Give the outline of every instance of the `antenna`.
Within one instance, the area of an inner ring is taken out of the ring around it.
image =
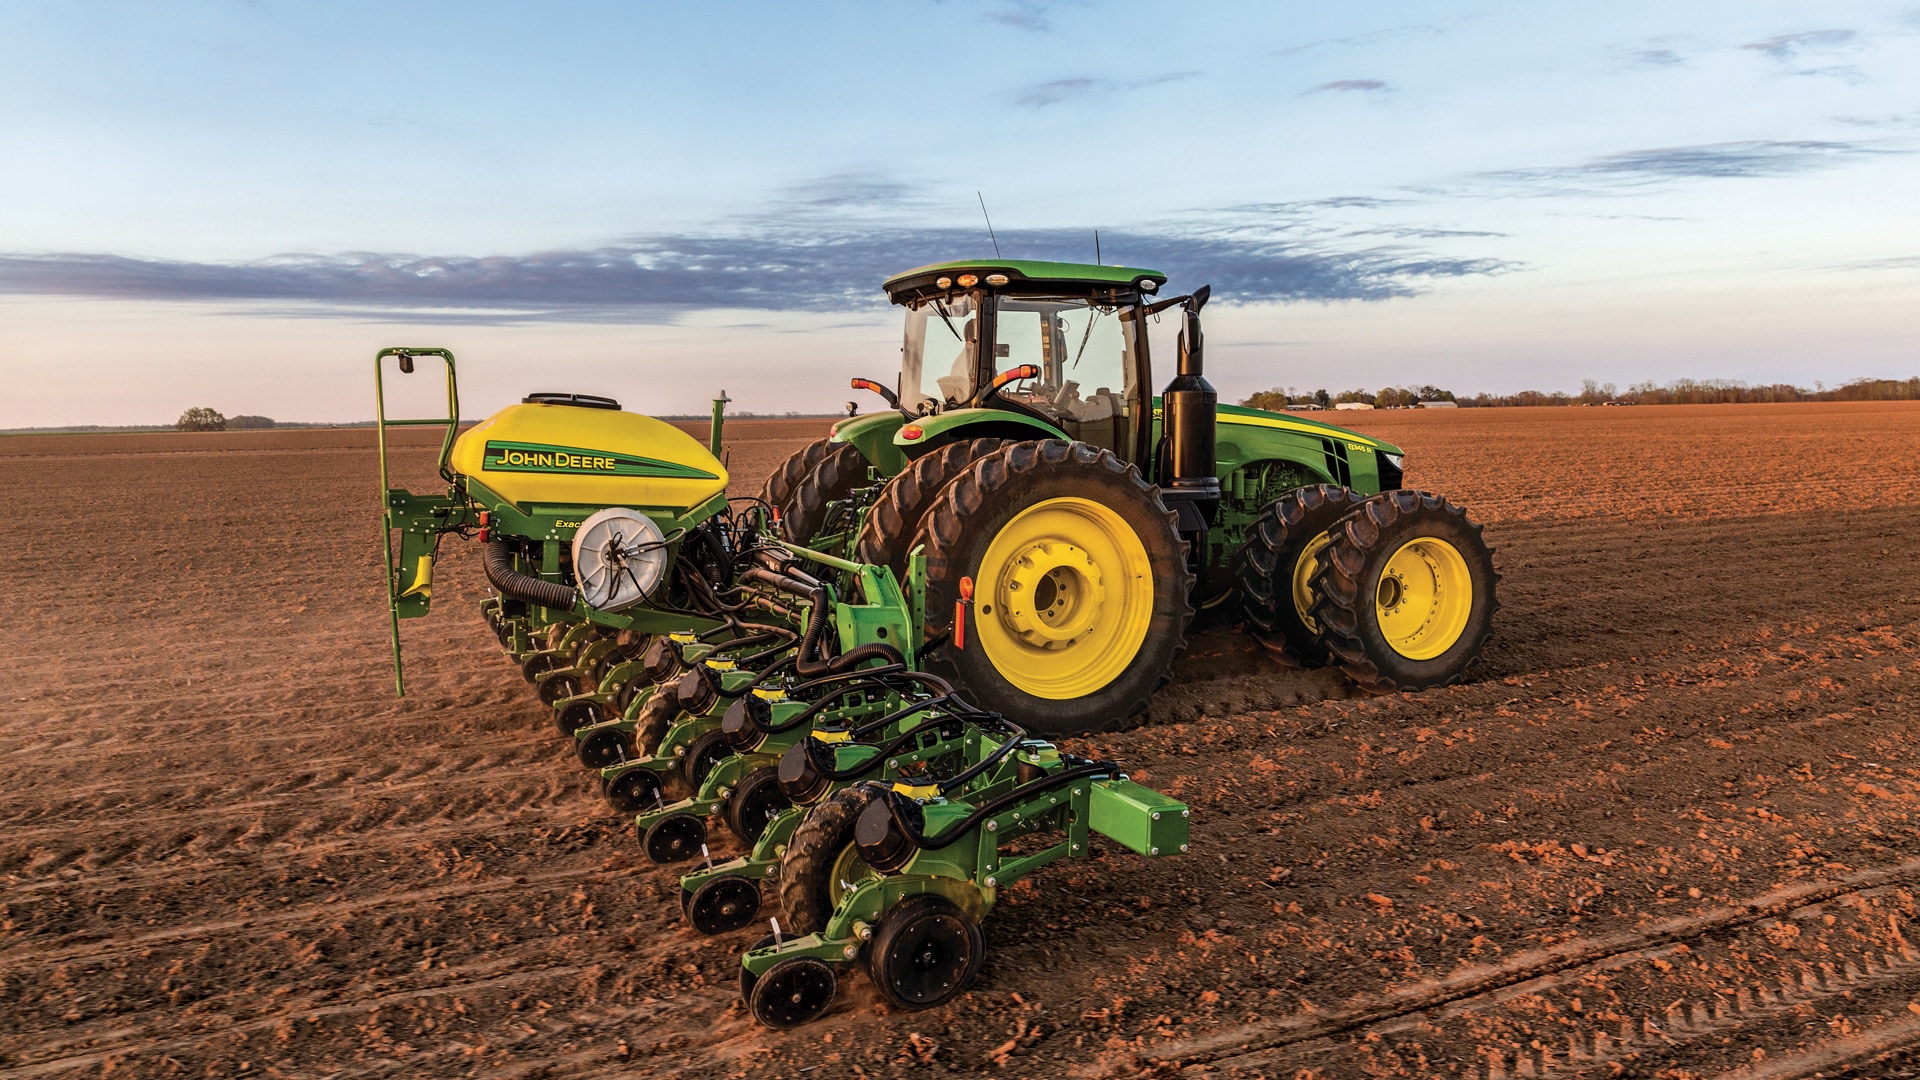
[[[983,195],[977,189],[976,194],[980,201],[983,213],[983,217],[986,221],[997,259],[1001,257],[992,225],[984,201]]]
[[[1103,265],[1101,258],[1099,233],[1097,229],[1093,232],[1096,246],[1096,265]]]

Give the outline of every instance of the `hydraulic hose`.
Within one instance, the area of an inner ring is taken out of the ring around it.
[[[977,808],[965,818],[949,827],[936,837],[927,837],[920,832],[917,825],[905,816],[903,808],[904,798],[891,798],[887,800],[888,811],[895,825],[917,850],[938,850],[950,845],[967,834],[982,821],[1036,795],[1085,777],[1100,776],[1111,778],[1119,776],[1121,771],[1118,765],[1110,762],[1092,762],[1066,769],[1019,786]]]
[[[505,541],[493,540],[487,543],[484,555],[484,569],[487,579],[503,596],[550,609],[571,610],[575,605],[578,593],[574,588],[523,574],[513,569],[513,550]]]

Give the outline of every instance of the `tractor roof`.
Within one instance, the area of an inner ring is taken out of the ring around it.
[[[1167,281],[1166,275],[1158,271],[1132,267],[1023,260],[958,260],[924,266],[895,275],[886,280],[884,287],[893,303],[901,303],[948,291],[949,286],[940,284],[942,278],[957,280],[963,274],[972,274],[983,279],[995,274],[1005,275],[1009,280],[1003,288],[1013,291],[1041,291],[1072,295],[1138,287],[1150,294]]]

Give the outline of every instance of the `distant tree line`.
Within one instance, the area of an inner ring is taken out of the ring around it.
[[[1469,397],[1456,397],[1455,393],[1430,386],[1384,388],[1376,392],[1359,389],[1330,394],[1324,389],[1304,392],[1292,387],[1256,392],[1240,403],[1248,407],[1279,411],[1289,406],[1316,405],[1324,409],[1345,402],[1367,402],[1378,408],[1403,408],[1430,401],[1453,401],[1462,407],[1484,407],[1757,403],[1831,401],[1891,401],[1920,400],[1920,376],[1903,380],[1861,378],[1830,388],[1818,381],[1813,390],[1782,383],[1754,386],[1739,380],[1717,379],[1703,380],[1679,379],[1663,386],[1650,381],[1634,384],[1622,392],[1613,384],[1584,379],[1580,392],[1527,390],[1505,395],[1482,393]]]

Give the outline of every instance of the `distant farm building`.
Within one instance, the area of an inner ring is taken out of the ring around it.
[[[1374,405],[1370,403],[1360,402],[1341,402],[1333,405],[1334,409],[1340,411],[1370,411],[1374,409]]]
[[[1451,401],[1439,400],[1437,401],[1426,401],[1417,403],[1416,407],[1423,409],[1452,409],[1458,407],[1457,402]]]

